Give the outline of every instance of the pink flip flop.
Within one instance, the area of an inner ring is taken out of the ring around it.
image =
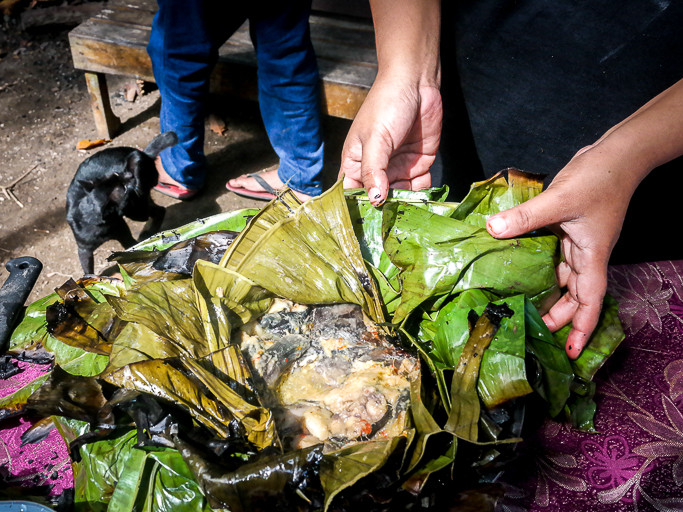
[[[160,182],[152,188],[162,194],[176,199],[183,200],[188,200],[194,197],[198,194],[199,190],[186,188],[178,185],[167,183]]]
[[[186,188],[179,185],[175,185],[171,183],[162,183],[161,181],[154,186],[154,190],[158,192],[174,199],[179,199],[182,201],[186,201],[189,199],[191,199],[199,193],[199,191],[192,188]]]
[[[254,178],[259,185],[265,190],[261,191],[257,191],[251,190],[241,187],[232,186],[226,183],[226,189],[240,196],[252,199],[268,201],[273,200],[279,192],[269,184],[257,173],[253,173],[246,175]]]

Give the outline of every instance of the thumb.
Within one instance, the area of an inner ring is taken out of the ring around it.
[[[556,202],[552,194],[545,191],[537,196],[519,205],[490,217],[487,221],[487,231],[496,238],[510,238],[522,235],[529,232],[561,221]]]
[[[364,144],[361,161],[361,178],[364,187],[367,191],[370,203],[374,206],[379,206],[385,202],[389,188],[389,183],[386,171],[388,166],[391,148],[377,136],[373,136]]]

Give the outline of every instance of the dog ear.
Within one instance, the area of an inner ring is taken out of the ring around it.
[[[146,156],[137,150],[129,154],[126,160],[126,165],[122,177],[122,181],[127,182],[133,181],[135,185],[135,189],[139,187],[141,182],[142,159]]]
[[[98,184],[97,181],[79,179],[78,182],[81,186],[86,192],[90,192],[94,189],[95,189]]]

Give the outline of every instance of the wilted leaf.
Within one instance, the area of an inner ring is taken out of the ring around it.
[[[498,306],[489,304],[474,325],[467,342],[464,347],[453,373],[451,388],[452,403],[445,429],[452,432],[459,437],[475,443],[478,439],[478,426],[480,411],[479,398],[476,388],[482,358],[499,328],[503,318],[509,318],[513,313],[505,303]]]
[[[354,234],[343,194],[342,185],[340,180],[335,186],[321,195],[303,204],[299,203],[295,196],[282,195],[257,214],[228,250],[220,265],[240,274],[275,294],[303,304],[321,304],[348,303],[359,304],[374,321],[382,323],[383,316],[379,295],[364,263]]]
[[[77,143],[76,150],[87,150],[95,148],[105,144],[110,141],[103,139],[99,139],[93,140],[85,139],[81,140]]]

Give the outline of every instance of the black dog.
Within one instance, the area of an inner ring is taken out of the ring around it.
[[[154,161],[160,151],[177,143],[177,135],[173,132],[166,132],[156,137],[143,151],[129,147],[120,147],[105,149],[91,156],[81,163],[69,187],[67,194],[66,217],[77,243],[79,259],[84,272],[91,275],[94,270],[93,251],[108,240],[115,239],[127,248],[136,243],[126,222],[124,216],[136,221],[147,221],[140,237],[140,241],[159,231],[166,210],[151,200],[150,192],[159,180]]]

